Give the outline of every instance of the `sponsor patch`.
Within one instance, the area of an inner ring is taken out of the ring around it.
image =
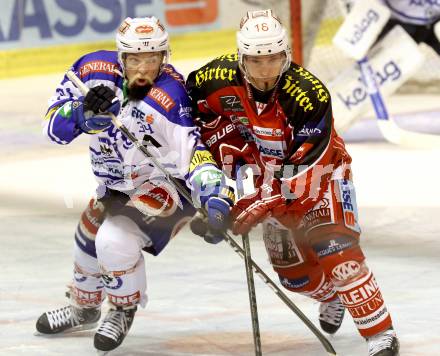
[[[389,317],[389,313],[384,303],[384,301],[374,276],[370,272],[366,277],[347,287],[338,289],[338,295],[344,305],[350,312],[357,327],[363,336],[363,330],[370,329],[379,324]]]
[[[195,78],[196,82],[196,86],[200,88],[203,83],[213,80],[223,80],[232,81],[237,71],[233,69],[226,68],[219,65],[217,67],[213,67],[207,66],[197,71]]]
[[[262,136],[276,137],[280,137],[283,135],[283,131],[281,129],[269,128],[254,126],[253,125],[253,130],[255,134]]]
[[[309,277],[307,276],[295,279],[289,279],[285,277],[280,276],[280,281],[283,286],[290,289],[298,289],[302,288],[307,285],[310,281]]]
[[[285,268],[301,264],[304,260],[290,231],[279,227],[269,222],[265,224],[264,229],[263,237],[266,249],[271,261],[271,263],[274,267]]]
[[[358,223],[358,215],[354,184],[348,180],[338,180],[340,195],[340,200],[343,210],[343,217],[345,226],[350,229],[360,234],[360,227]]]
[[[333,205],[329,192],[326,192],[323,198],[310,210],[305,214],[302,220],[302,224],[307,231],[313,228],[320,226],[329,224],[334,223],[333,210]]]
[[[96,60],[98,61],[94,61],[88,62],[82,65],[79,69],[80,78],[82,78],[86,76],[91,73],[104,73],[114,75],[116,67],[116,64],[111,62]]]
[[[220,97],[220,101],[223,109],[226,111],[242,112],[244,109],[239,98],[236,96],[233,95],[229,96],[224,96]]]
[[[336,279],[342,281],[344,281],[352,278],[356,276],[360,271],[360,264],[357,262],[352,260],[339,264],[333,268],[332,272],[332,276]]]
[[[304,125],[298,133],[298,136],[310,137],[311,136],[317,136],[321,134],[322,132],[323,131],[316,127],[310,128],[309,128]]]
[[[317,243],[312,246],[318,257],[320,258],[340,252],[353,246],[353,239],[343,236],[334,239],[322,241]]]
[[[68,101],[60,108],[59,113],[60,116],[67,119],[71,118],[72,114],[72,101]]]
[[[172,99],[166,92],[159,88],[155,87],[149,91],[148,96],[149,97],[151,98],[161,106],[164,110],[168,112],[175,106],[175,102]]]
[[[214,165],[217,166],[217,165],[212,155],[209,151],[205,150],[196,150],[191,160],[189,170],[190,174],[192,172],[198,167],[204,164],[208,164],[209,163]]]
[[[119,306],[129,306],[137,304],[140,302],[140,292],[138,291],[130,295],[124,296],[118,296],[110,294],[107,294],[108,296],[109,301],[113,304]]]
[[[97,305],[101,304],[102,300],[102,291],[92,291],[94,292],[82,290],[76,287],[75,287],[71,289],[73,294],[76,302],[81,305]]]
[[[185,107],[180,104],[179,112],[179,116],[182,118],[191,118],[192,108],[189,106],[187,106]]]
[[[146,34],[150,33],[154,31],[154,28],[148,25],[141,25],[143,26],[138,26],[135,28],[135,32],[141,34]]]

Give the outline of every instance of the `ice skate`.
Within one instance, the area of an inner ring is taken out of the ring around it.
[[[344,317],[345,311],[345,307],[341,303],[338,297],[330,302],[321,302],[319,310],[319,320],[322,330],[329,334],[333,334],[337,332],[341,325]]]
[[[91,329],[96,327],[101,315],[100,308],[80,308],[70,305],[59,309],[57,309],[43,313],[39,318],[36,324],[36,328],[39,334],[43,334],[48,335],[69,332],[73,332]]]
[[[396,335],[395,331],[391,328],[383,332],[373,336],[367,339],[368,347],[368,356],[395,356],[399,355],[399,342]]]
[[[110,309],[104,320],[103,320],[94,337],[94,345],[100,355],[104,355],[108,352],[118,347],[122,343],[128,332],[133,322],[135,313],[138,308],[135,306],[130,308],[122,308]]]

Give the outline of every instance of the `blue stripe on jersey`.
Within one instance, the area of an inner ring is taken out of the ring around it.
[[[52,117],[47,127],[47,133],[50,139],[55,142],[59,144],[68,144],[82,132],[76,127],[75,122],[71,119],[62,117],[56,112]]]

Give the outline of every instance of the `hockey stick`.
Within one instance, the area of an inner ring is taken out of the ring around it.
[[[357,62],[369,96],[373,106],[377,120],[379,128],[387,141],[399,145],[416,148],[429,148],[440,147],[440,136],[415,132],[403,129],[399,127],[388,113],[385,103],[379,89],[379,87],[375,79],[373,70],[369,62],[367,57],[365,57]]]
[[[256,356],[261,356],[262,354],[260,331],[259,327],[258,312],[256,297],[255,286],[253,275],[251,255],[249,236],[248,234],[243,234],[242,239],[244,254],[244,258],[247,282],[249,300],[251,315],[253,332],[254,346]],[[238,165],[236,169],[237,173],[236,184],[238,197],[241,198],[244,194],[243,177],[244,175],[242,170]]]
[[[319,340],[329,355],[337,355],[336,352],[331,344],[327,339],[305,315],[283,292],[267,275],[250,257],[251,264],[254,271],[263,281],[267,285],[272,288],[276,295],[288,306]],[[178,180],[169,174],[159,161],[154,158],[148,150],[118,119],[115,115],[109,113],[114,125],[123,133],[126,138],[132,142],[134,146],[144,154],[155,166],[175,187],[178,192],[191,204],[193,204],[191,196],[186,189]],[[73,71],[69,70],[66,75],[79,90],[85,95],[90,90],[78,77]],[[244,259],[244,251],[234,239],[226,232],[223,235],[225,240],[240,257]],[[201,211],[206,217],[206,210],[202,208]]]

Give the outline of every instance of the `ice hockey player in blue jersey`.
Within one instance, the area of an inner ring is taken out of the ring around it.
[[[45,120],[44,132],[50,140],[58,144],[68,144],[81,134],[90,134],[90,157],[93,172],[98,182],[97,197],[92,199],[82,215],[75,234],[74,259],[74,274],[69,292],[70,302],[68,306],[43,313],[37,321],[36,328],[41,334],[52,334],[94,328],[100,319],[102,302],[107,297],[111,308],[94,335],[94,347],[103,352],[113,350],[121,344],[131,326],[138,306],[144,307],[147,301],[145,268],[142,250],[157,256],[182,226],[195,213],[195,209],[180,196],[154,165],[114,126],[108,113],[114,114],[150,151],[173,176],[181,180],[191,192],[195,202],[206,207],[211,229],[223,232],[233,199],[233,191],[223,184],[223,175],[209,152],[201,142],[199,131],[193,124],[190,100],[185,89],[182,76],[168,62],[170,53],[168,35],[161,23],[154,17],[126,18],[120,26],[116,37],[117,51],[102,51],[86,54],[75,62],[72,69],[90,90],[84,97],[78,88],[65,76],[51,99]]]

